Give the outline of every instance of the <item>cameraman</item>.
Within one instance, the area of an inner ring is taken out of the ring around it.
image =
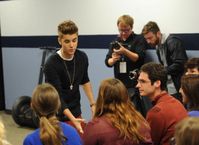
[[[134,21],[132,17],[128,15],[123,15],[118,18],[117,25],[119,33],[119,37],[115,41],[110,44],[110,46],[107,56],[106,54],[105,64],[109,67],[114,67],[114,77],[122,81],[127,88],[128,90],[129,95],[135,106],[137,110],[141,112],[143,116],[145,116],[144,107],[141,103],[140,97],[138,92],[136,88],[135,88],[137,81],[137,79],[132,79],[132,81],[129,77],[129,73],[136,69],[139,69],[144,63],[145,54],[145,50],[147,45],[143,37],[134,33],[132,29],[133,29],[133,27]]]

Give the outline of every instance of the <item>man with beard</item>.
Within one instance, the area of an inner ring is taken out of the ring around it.
[[[142,28],[142,33],[145,39],[150,46],[156,48],[157,55],[159,60],[161,64],[163,64],[166,69],[168,78],[167,85],[167,89],[170,94],[176,98],[180,100],[181,100],[181,97],[179,92],[180,86],[180,81],[181,77],[184,72],[184,65],[187,60],[187,54],[182,42],[177,36],[171,35],[162,34],[156,22],[150,21]]]

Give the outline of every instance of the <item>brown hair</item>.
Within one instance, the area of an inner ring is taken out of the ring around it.
[[[174,135],[175,137],[176,145],[199,145],[199,136],[198,138],[199,132],[199,118],[197,117],[188,117],[184,119],[177,124],[175,128],[175,135]]]
[[[70,20],[66,21],[64,21],[58,25],[58,34],[61,39],[63,35],[70,34],[78,34],[78,28],[74,22]]]
[[[119,25],[120,21],[121,22],[125,24],[128,25],[132,28],[133,28],[134,20],[130,15],[123,15],[119,17],[117,21],[117,25]]]
[[[40,139],[41,139],[43,144],[46,145],[54,145],[54,144],[58,145],[62,145],[62,141],[67,139],[64,137],[63,133],[60,127],[60,123],[56,117],[55,115],[60,107],[60,101],[58,93],[55,88],[51,85],[46,83],[43,84],[39,85],[34,89],[32,97],[31,104],[33,109],[36,113],[40,119]]]
[[[197,74],[189,74],[187,75],[183,75],[181,79],[181,87],[184,93],[188,100],[189,104],[189,109],[192,110],[199,110],[199,90],[198,92],[199,84],[199,75]]]
[[[185,69],[187,72],[187,69],[191,69],[196,68],[199,70],[199,58],[195,58],[197,57],[193,58],[192,58],[188,60],[185,64]]]
[[[110,121],[113,126],[118,129],[120,133],[120,137],[124,137],[125,140],[127,138],[134,141],[138,143],[145,140],[145,138],[139,133],[139,129],[141,125],[148,127],[148,125],[145,120],[141,115],[140,113],[136,111],[134,107],[129,98],[127,90],[123,83],[120,80],[112,78],[110,78],[102,81],[100,86],[97,100],[96,105],[96,111],[94,116],[97,117],[105,116],[106,117],[108,121]]]
[[[160,30],[156,22],[150,21],[143,27],[142,32],[143,36],[144,35],[150,32],[155,33],[153,34],[157,34],[158,30],[159,32]]]

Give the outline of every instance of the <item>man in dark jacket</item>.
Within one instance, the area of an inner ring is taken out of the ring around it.
[[[177,37],[173,35],[170,35],[162,34],[156,22],[149,21],[143,28],[142,33],[148,44],[152,45],[151,46],[156,48],[157,55],[159,60],[161,64],[163,64],[166,69],[168,78],[167,85],[167,89],[170,94],[180,100],[181,100],[181,97],[179,92],[180,86],[180,81],[181,77],[184,72],[184,65],[188,58],[187,57],[186,51],[181,40]]]

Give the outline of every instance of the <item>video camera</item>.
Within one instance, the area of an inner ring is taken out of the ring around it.
[[[128,48],[128,45],[126,44],[121,43],[117,41],[112,41],[110,44],[112,49],[116,49],[116,50],[120,49],[120,45],[121,45],[126,48]]]

